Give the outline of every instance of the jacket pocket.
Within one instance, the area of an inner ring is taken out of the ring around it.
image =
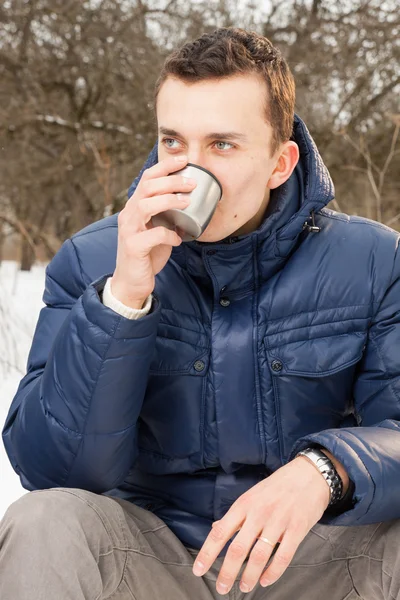
[[[301,437],[327,429],[341,427],[344,422],[348,424],[354,410],[353,395],[353,384],[357,366],[362,357],[367,336],[367,332],[351,332],[345,334],[335,335],[293,342],[276,348],[266,348],[266,355],[272,379],[281,451],[281,461],[285,462],[295,442]]]
[[[343,370],[357,363],[362,357],[366,339],[366,333],[362,332],[347,333],[293,342],[276,349],[276,355],[282,363],[283,370],[287,374],[310,377],[325,377],[331,375]]]
[[[201,450],[204,419],[204,404],[206,385],[210,356],[210,349],[199,333],[170,327],[166,331],[165,324],[161,332],[169,335],[158,335],[154,355],[151,363],[145,397],[138,422],[138,441],[140,450],[148,451],[171,458],[185,458]]]

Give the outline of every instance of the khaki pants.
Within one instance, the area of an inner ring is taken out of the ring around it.
[[[249,594],[242,593],[239,588],[240,577],[246,565],[245,561],[229,594],[224,596],[216,592],[216,582],[224,557],[217,559],[210,570],[200,579],[191,572],[197,550],[187,549],[164,522],[154,514],[129,502],[75,488],[51,488],[27,493],[9,507],[0,524],[0,600],[211,600],[224,597],[228,600],[375,600],[400,600],[400,519],[361,527],[333,527],[316,525],[305,538],[284,575],[272,586],[264,588],[258,583]]]

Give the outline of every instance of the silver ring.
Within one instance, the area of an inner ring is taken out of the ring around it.
[[[258,540],[261,540],[270,545],[273,547],[275,547],[276,544],[271,542],[268,538],[260,536],[261,537],[257,537]]]

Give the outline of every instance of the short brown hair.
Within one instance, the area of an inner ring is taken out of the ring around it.
[[[238,28],[217,28],[214,32],[204,34],[196,40],[185,44],[171,53],[165,61],[155,87],[155,107],[160,89],[165,80],[171,76],[187,82],[196,82],[206,79],[217,79],[240,74],[255,73],[261,75],[267,86],[268,92],[265,105],[266,119],[271,125],[273,132],[271,148],[271,155],[275,154],[280,145],[291,138],[293,128],[295,97],[295,82],[288,65],[281,53],[268,39],[257,33]]]

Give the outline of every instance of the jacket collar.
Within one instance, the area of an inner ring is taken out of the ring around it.
[[[218,242],[203,242],[193,241],[183,243],[172,251],[171,258],[191,275],[202,280],[203,284],[210,286],[210,278],[206,265],[209,250],[215,250],[212,260],[213,275],[226,291],[233,290],[248,289],[268,279],[281,268],[300,242],[305,223],[313,212],[317,212],[334,198],[334,187],[331,177],[305,124],[299,116],[295,114],[292,139],[299,145],[300,158],[290,178],[282,185],[271,191],[271,197],[263,220],[258,229],[251,233],[235,237],[230,236]],[[158,162],[157,142],[150,153],[142,169],[127,192],[129,197],[133,194],[144,171]]]

